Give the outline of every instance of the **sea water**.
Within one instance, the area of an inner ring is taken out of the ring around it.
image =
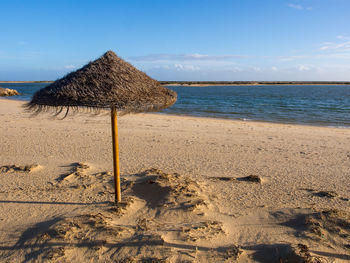
[[[350,85],[264,85],[260,86],[169,86],[168,88],[172,89],[178,93],[178,99],[175,105],[163,111],[162,113],[171,114],[244,120],[276,122],[278,123],[301,124],[350,128]],[[33,93],[49,84],[47,83],[18,83],[12,84],[6,83],[0,83],[0,87],[16,89],[22,95],[10,97],[12,99],[29,100]]]

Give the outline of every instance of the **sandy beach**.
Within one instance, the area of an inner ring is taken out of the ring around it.
[[[123,203],[117,206],[113,205],[111,127],[108,113],[96,116],[85,114],[69,116],[63,120],[54,119],[47,115],[31,116],[22,109],[23,102],[0,98],[0,262],[254,262],[350,262],[350,129],[238,121],[159,114],[124,115],[118,119]]]

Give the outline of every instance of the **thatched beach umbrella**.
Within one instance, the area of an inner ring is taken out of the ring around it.
[[[44,111],[52,111],[57,115],[66,110],[65,118],[70,110],[77,111],[81,109],[87,109],[95,111],[102,109],[111,109],[112,136],[113,146],[114,179],[115,187],[115,198],[116,202],[121,202],[119,157],[118,144],[117,121],[117,111],[123,114],[127,113],[148,112],[158,111],[168,107],[176,102],[177,96],[175,92],[161,86],[159,83],[120,58],[113,51],[109,51],[96,60],[89,63],[80,69],[67,75],[35,93],[30,102],[26,105],[28,109],[37,113]]]

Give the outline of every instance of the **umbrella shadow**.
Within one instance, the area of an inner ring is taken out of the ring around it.
[[[347,236],[350,231],[350,215],[344,211],[333,209],[317,211],[303,214],[298,214],[289,220],[280,224],[289,227],[295,230],[294,236],[304,238],[318,242],[321,242],[325,245],[342,249],[347,246],[348,242]],[[348,260],[350,259],[350,255],[311,250],[309,251],[322,257],[327,257]]]
[[[264,263],[276,262],[283,263],[294,262],[298,263],[307,262],[324,262],[326,259],[320,256],[331,256],[331,254],[326,253],[322,254],[314,251],[310,251],[306,245],[300,244],[294,245],[286,243],[278,243],[274,244],[261,244],[250,246],[244,246],[241,248],[254,251],[252,255],[252,259],[257,262]],[[346,255],[336,254],[332,254],[332,256],[341,259],[346,258]],[[313,255],[309,253],[312,252],[319,255]]]
[[[72,244],[74,243],[63,242],[49,243],[42,245],[36,244],[32,245],[26,245],[15,247],[1,247],[0,245],[0,250],[17,250],[29,249],[33,250],[25,255],[25,260],[22,262],[29,262],[33,260],[37,260],[40,256],[45,253],[49,253],[53,250],[60,250],[65,251],[61,248],[84,248],[93,249],[102,246],[106,248],[110,251],[114,251],[112,257],[116,255],[121,249],[128,248],[134,248],[138,249],[143,247],[147,247],[153,251],[157,249],[161,249],[165,251],[168,249],[175,249],[179,250],[181,249],[190,252],[186,255],[191,256],[191,253],[203,252],[208,253],[221,253],[225,254],[230,248],[236,250],[239,255],[240,251],[234,247],[226,247],[222,246],[214,248],[210,247],[179,244],[166,242],[162,243],[155,241],[135,241],[116,243],[107,243],[103,240],[98,241],[86,242]],[[147,257],[141,262],[154,262],[152,261],[147,261]],[[184,253],[184,251],[177,251],[180,253]]]
[[[191,245],[187,244],[179,244],[165,241],[160,235],[154,233],[136,232],[126,237],[117,237],[116,232],[102,224],[104,222],[99,220],[104,217],[98,216],[91,216],[75,217],[85,220],[82,225],[77,221],[65,221],[60,217],[54,218],[37,224],[24,231],[14,246],[0,246],[0,250],[7,251],[15,257],[18,253],[24,254],[24,262],[29,262],[41,259],[56,259],[65,255],[65,250],[70,249],[89,249],[86,251],[98,251],[102,246],[106,249],[106,252],[111,259],[118,258],[123,255],[140,256],[144,259],[151,256],[155,250],[164,257],[170,257],[172,253],[181,253],[180,249],[188,251],[188,255],[199,252],[204,252],[208,254],[231,258],[236,257],[242,252],[234,245],[228,246],[212,247]],[[62,228],[62,226],[66,226],[70,228],[85,229],[88,234],[91,230],[97,234],[102,234],[94,239],[84,239],[78,238],[70,239],[69,229]],[[111,242],[111,237],[117,238]],[[151,255],[146,251],[152,251]],[[103,236],[103,233],[108,234],[107,236]],[[90,227],[87,229],[83,228],[86,226]],[[122,230],[117,228],[115,231]],[[127,255],[124,251],[128,251]],[[62,221],[63,225],[59,223]]]
[[[311,252],[313,252],[315,254],[326,257],[342,259],[343,260],[350,260],[350,254],[346,255],[346,254],[333,253],[321,251],[312,250]]]
[[[282,260],[286,259],[285,258],[292,254],[292,248],[290,244],[257,244],[259,245],[247,246],[242,247],[243,249],[250,250],[254,251],[252,255],[252,259],[257,262],[265,263],[276,262],[287,262]],[[290,261],[293,262],[295,261]]]
[[[25,243],[29,240],[35,238],[38,234],[43,232],[47,230],[58,221],[62,220],[62,218],[58,217],[47,221],[40,222],[31,227],[30,227],[22,233],[15,245],[12,247],[15,249],[24,247]]]

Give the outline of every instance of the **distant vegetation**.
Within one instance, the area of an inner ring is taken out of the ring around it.
[[[0,81],[0,83],[50,83],[54,81],[52,81]]]
[[[161,81],[159,82],[163,85],[350,85],[350,81]]]

